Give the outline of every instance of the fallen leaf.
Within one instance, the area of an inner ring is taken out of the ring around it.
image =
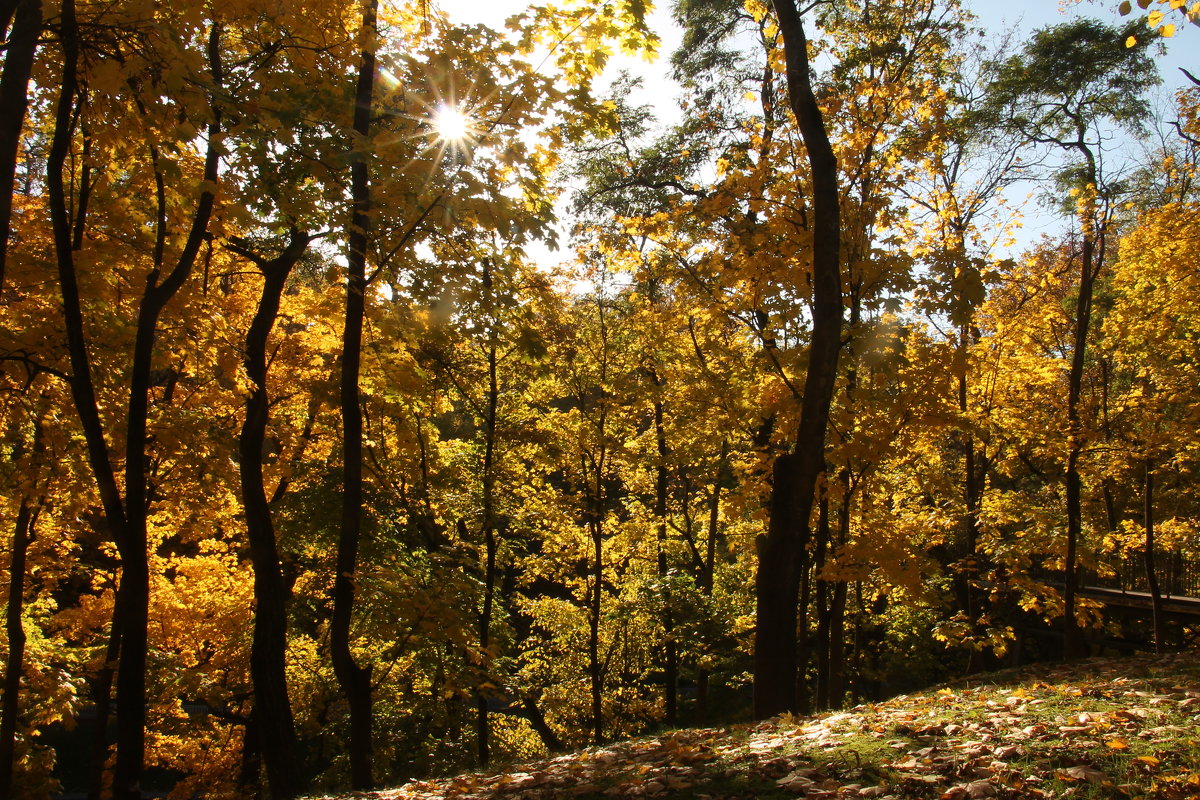
[[[1103,772],[1087,766],[1074,766],[1056,770],[1056,776],[1062,780],[1075,781],[1085,781],[1091,783],[1099,783],[1105,780],[1107,776]]]
[[[797,793],[802,793],[816,786],[816,782],[802,774],[793,773],[776,780],[776,785],[785,790]]]
[[[1019,756],[1023,754],[1022,748],[1017,745],[1007,745],[996,748],[993,753],[996,758],[1002,760],[1008,760]]]

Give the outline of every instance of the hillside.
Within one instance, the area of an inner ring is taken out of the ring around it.
[[[1096,660],[1068,666],[1039,667],[991,674],[879,703],[807,718],[783,718],[756,725],[682,730],[565,755],[499,773],[468,774],[365,795],[339,795],[397,800],[524,798],[693,798],[715,800],[787,797],[972,800],[980,798],[1183,798],[1200,796],[1200,668],[1195,651],[1178,655]]]

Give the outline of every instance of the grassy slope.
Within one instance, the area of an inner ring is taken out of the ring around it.
[[[1165,800],[1200,796],[1200,652],[1171,656],[1102,660],[997,673],[877,704],[811,718],[777,719],[762,724],[716,729],[688,729],[588,750],[532,764],[504,774],[469,774],[356,797],[384,800],[592,798],[654,798],[728,800],[735,798],[939,798],[943,800],[975,800],[979,798],[1151,798]]]

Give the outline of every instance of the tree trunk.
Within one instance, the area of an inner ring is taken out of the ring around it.
[[[1083,656],[1083,646],[1076,616],[1077,570],[1077,549],[1082,530],[1082,491],[1079,463],[1084,446],[1080,409],[1085,361],[1095,279],[1103,259],[1096,255],[1099,222],[1096,218],[1095,200],[1093,200],[1082,223],[1081,262],[1072,357],[1068,378],[1068,403],[1067,410],[1068,446],[1065,481],[1067,535],[1064,584],[1064,632],[1063,655],[1065,660],[1073,660]],[[1085,159],[1089,186],[1095,186],[1097,173],[1094,155],[1085,145],[1077,145]],[[1078,141],[1085,141],[1084,132],[1081,128]]]
[[[363,425],[359,381],[367,283],[366,274],[370,203],[369,171],[362,149],[369,138],[375,67],[377,0],[364,0],[362,27],[363,46],[356,90],[353,126],[358,139],[351,156],[352,217],[347,231],[349,247],[341,378],[341,412],[343,427],[343,500],[330,631],[330,647],[335,676],[348,702],[350,720],[349,755],[352,788],[359,791],[373,788],[373,767],[371,669],[357,665],[350,647],[350,630],[356,591],[355,579],[362,526],[363,470]]]
[[[27,91],[42,21],[42,0],[20,0],[16,3],[11,30],[6,19],[0,29],[0,34],[6,42],[3,72],[0,78],[0,295],[2,295],[11,225],[11,212],[21,133],[28,103]]]
[[[754,709],[756,717],[763,718],[795,709],[797,673],[797,600],[790,590],[796,582],[795,531],[808,527],[801,523],[795,495],[788,489],[796,483],[797,456],[784,453],[775,459],[767,535],[757,538],[758,566],[756,573],[757,614],[754,655]]]
[[[485,436],[482,495],[482,517],[485,548],[484,581],[484,594],[480,619],[480,642],[485,675],[490,661],[491,629],[496,578],[497,531],[494,501],[495,479],[495,452],[498,402],[499,398],[497,320],[493,317],[490,322],[488,337],[488,390],[484,422]],[[490,730],[486,697],[479,691],[477,698],[477,745],[479,766],[487,766],[490,760]],[[491,292],[492,281],[488,265],[484,264],[484,285],[488,293],[487,301],[494,314]]]
[[[115,676],[115,667],[119,659],[120,649],[120,635],[118,622],[114,617],[105,651],[105,660],[95,678],[90,682],[93,701],[96,711],[96,727],[89,745],[89,759],[87,773],[88,800],[101,800],[104,794],[104,778],[109,747],[108,734],[108,725],[111,714],[113,680]]]
[[[158,316],[189,275],[205,233],[215,200],[211,190],[202,191],[179,261],[160,284],[160,264],[149,274],[138,312],[126,418],[125,497],[123,501],[115,479],[96,402],[73,255],[82,237],[73,237],[62,173],[71,146],[73,113],[78,89],[79,40],[74,0],[65,0],[62,7],[60,36],[64,53],[61,89],[56,108],[54,132],[47,162],[47,189],[71,366],[72,397],[83,428],[89,461],[100,494],[107,524],[121,557],[122,571],[114,609],[114,626],[120,639],[120,662],[117,675],[117,755],[112,791],[116,800],[139,799],[145,747],[147,629],[149,584],[147,551],[146,438],[151,367]],[[207,184],[215,184],[218,174],[216,140],[219,134],[220,115],[214,107],[203,176]],[[219,29],[215,24],[209,36],[209,58],[215,84],[220,85]]]
[[[1155,567],[1154,513],[1153,506],[1153,463],[1148,457],[1144,465],[1144,528],[1145,532],[1144,551],[1144,564],[1152,606],[1152,621],[1155,653],[1164,653],[1165,641],[1163,599]]]
[[[602,608],[603,550],[603,527],[599,518],[598,499],[593,497],[592,519],[588,521],[593,551],[592,556],[593,566],[590,578],[588,654],[589,676],[591,691],[591,715],[593,742],[599,745],[603,740],[603,715],[602,702],[603,680],[602,667],[599,655],[599,637]],[[596,476],[596,492],[601,491],[599,474]]]
[[[721,457],[709,500],[708,528],[704,562],[699,584],[702,595],[707,599],[711,599],[714,586],[716,548],[719,524],[720,498],[729,443],[723,441]],[[702,665],[698,670],[697,683],[697,720],[701,725],[707,722],[709,711],[710,671]]]
[[[254,388],[246,404],[246,414],[239,438],[239,466],[242,496],[254,575],[255,612],[250,666],[254,693],[253,727],[248,723],[245,741],[249,744],[252,733],[258,740],[255,748],[265,764],[271,793],[276,800],[289,800],[304,791],[304,775],[286,681],[287,609],[290,594],[280,564],[272,518],[263,482],[262,457],[269,411],[267,341],[278,314],[286,279],[308,246],[309,238],[293,229],[288,246],[280,256],[268,261],[243,251],[260,269],[265,277],[256,313],[247,332],[244,366]]]
[[[830,534],[828,500],[823,496],[818,501],[818,522],[813,569],[816,586],[816,605],[817,623],[815,641],[816,671],[816,709],[820,711],[830,708],[829,680],[830,664],[831,621],[830,608],[830,585],[822,573],[828,557]]]
[[[11,798],[15,764],[15,743],[21,681],[23,674],[26,637],[22,621],[26,572],[26,558],[28,547],[33,538],[37,513],[28,497],[23,497],[14,527],[9,573],[10,577],[8,600],[5,618],[8,648],[4,677],[3,702],[0,711],[0,800]]]
[[[671,594],[667,581],[669,570],[666,547],[667,541],[667,511],[668,471],[666,461],[669,455],[664,426],[664,407],[661,399],[656,399],[653,409],[658,458],[659,462],[656,468],[655,514],[657,521],[657,565],[658,577],[663,586],[663,600],[665,607],[662,620],[664,632],[663,662],[664,668],[664,721],[669,725],[676,725],[678,718],[677,690],[678,682],[678,656],[671,605],[672,601]],[[658,375],[651,370],[651,376],[655,384],[654,391],[661,390]]]
[[[800,564],[798,568],[800,576],[796,644],[797,651],[801,656],[796,668],[796,699],[798,712],[803,715],[811,714],[813,707],[813,698],[807,678],[809,657],[811,653],[809,627],[809,611],[812,599],[813,571],[808,547],[802,547],[800,553]]]
[[[759,561],[756,582],[757,623],[755,632],[754,715],[759,718],[797,709],[797,598],[799,591],[799,569],[809,534],[809,517],[819,475],[824,471],[825,435],[837,372],[843,308],[840,269],[840,216],[838,206],[837,164],[811,84],[805,32],[794,0],[773,0],[783,38],[790,103],[808,152],[813,184],[812,339],[793,464],[777,474],[772,490],[772,518],[778,509],[786,519],[769,521],[767,533],[758,538]]]
[[[846,666],[845,637],[845,625],[848,585],[845,580],[839,579],[833,582],[829,613],[828,700],[830,707],[837,708],[843,707],[845,700],[845,680]],[[847,542],[850,520],[851,493],[848,478],[844,484],[847,490],[839,508],[838,534],[836,540],[838,548],[843,547]]]
[[[258,800],[262,795],[261,789],[262,785],[261,777],[262,761],[261,742],[262,738],[259,733],[254,709],[252,707],[244,726],[241,760],[239,766],[238,789],[241,797],[247,800]]]
[[[607,425],[608,399],[600,392],[596,452],[590,456],[583,454],[582,473],[589,482],[587,490],[587,521],[592,547],[592,571],[589,582],[589,624],[588,657],[592,712],[592,731],[594,744],[603,742],[603,689],[604,667],[600,659],[600,626],[602,617],[604,518],[606,504],[604,480],[607,467]],[[602,351],[598,387],[605,387],[608,375],[608,331],[603,296],[597,293],[597,304]],[[581,403],[587,403],[582,396]]]

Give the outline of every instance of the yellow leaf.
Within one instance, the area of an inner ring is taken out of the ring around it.
[[[1126,40],[1125,45],[1128,49],[1137,45],[1137,40],[1135,36],[1131,35]]]
[[[1143,756],[1139,756],[1134,760],[1140,761],[1147,764],[1151,766],[1156,766],[1161,762],[1157,757],[1150,755],[1145,755]]]
[[[1149,27],[1157,27],[1161,22],[1164,16],[1162,12],[1154,9],[1149,15],[1147,20]]]
[[[1116,738],[1105,742],[1108,748],[1119,751],[1128,749],[1128,745],[1127,742],[1120,738]]]
[[[1168,38],[1173,37],[1175,30],[1175,24],[1168,24],[1163,26],[1160,30],[1163,37]]]

